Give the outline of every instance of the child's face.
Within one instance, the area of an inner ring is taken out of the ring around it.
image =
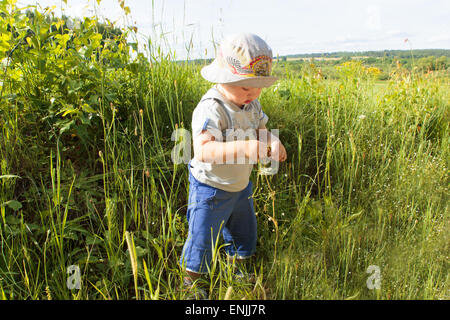
[[[238,106],[242,106],[249,103],[254,100],[258,98],[261,93],[262,88],[245,87],[232,85],[228,84],[219,84],[219,91],[229,100]]]

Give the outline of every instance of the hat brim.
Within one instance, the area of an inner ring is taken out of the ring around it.
[[[215,83],[227,84],[243,86],[250,87],[262,88],[269,87],[275,83],[278,79],[278,77],[270,76],[262,76],[246,77],[234,74],[229,70],[220,67],[215,59],[211,64],[206,66],[201,69],[201,73],[202,77],[208,81]]]

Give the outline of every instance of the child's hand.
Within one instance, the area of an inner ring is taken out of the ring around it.
[[[287,158],[287,153],[284,146],[283,145],[277,137],[273,135],[264,127],[259,129],[258,129],[257,133],[258,139],[261,143],[266,143],[266,140],[270,147],[267,157],[268,157],[273,160],[278,161],[285,161]]]
[[[270,158],[276,161],[280,161],[282,162],[286,160],[287,158],[287,154],[285,148],[281,142],[277,139],[276,139],[272,141],[270,148]]]

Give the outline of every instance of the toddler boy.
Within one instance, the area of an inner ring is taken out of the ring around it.
[[[254,254],[256,245],[257,226],[252,197],[252,183],[249,179],[253,166],[259,159],[286,160],[286,150],[277,137],[268,133],[265,126],[268,120],[258,100],[262,88],[270,86],[278,79],[270,75],[272,64],[272,51],[265,41],[253,34],[245,33],[228,37],[221,44],[215,60],[209,65],[202,68],[201,75],[207,80],[215,84],[203,97],[193,112],[192,121],[192,129],[194,156],[189,163],[189,194],[187,216],[189,231],[180,262],[187,274],[184,282],[191,283],[208,271],[219,232],[222,232],[227,256],[239,260],[248,259]]]

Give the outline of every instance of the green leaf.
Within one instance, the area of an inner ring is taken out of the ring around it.
[[[62,117],[64,117],[69,114],[76,113],[78,113],[78,110],[70,106],[69,105],[66,109],[65,107],[65,110],[62,115]]]
[[[0,179],[6,179],[17,178],[21,178],[20,176],[14,175],[2,175],[1,174]]]
[[[99,238],[97,238],[95,237],[88,234],[86,237],[86,239],[85,243],[88,245],[96,245],[101,243],[103,241]]]
[[[21,220],[17,217],[13,215],[12,216],[11,214],[6,216],[5,221],[9,226],[17,225],[21,223]],[[14,229],[16,229],[15,227]]]
[[[7,206],[16,211],[20,210],[22,208],[22,204],[19,201],[15,200],[11,200],[6,202],[5,202],[1,205],[3,206]]]
[[[92,107],[85,103],[86,104],[84,104],[81,106],[83,110],[84,111],[90,113],[94,113],[96,112]]]
[[[66,131],[70,130],[71,128],[75,123],[75,121],[73,120],[63,125],[60,130],[60,134],[64,133]]]
[[[147,252],[147,249],[145,249],[139,246],[136,246],[135,249],[136,253],[136,257],[140,257],[144,256]]]

